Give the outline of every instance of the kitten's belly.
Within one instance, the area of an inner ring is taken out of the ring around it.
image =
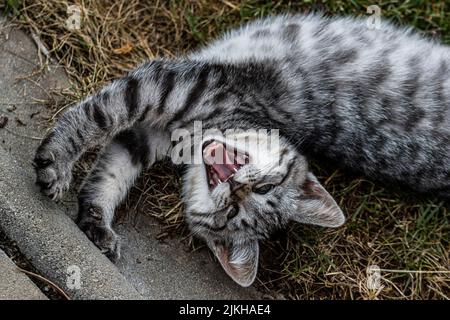
[[[198,52],[191,54],[190,58],[193,59],[208,62],[234,63],[244,61],[258,61],[282,59],[290,48],[285,43],[277,41],[275,39],[268,42],[252,41],[246,33],[241,36],[223,41],[218,42]]]
[[[337,165],[365,175],[376,180],[386,183],[394,183],[405,184],[416,190],[423,192],[450,188],[450,135],[448,130],[433,131],[427,130],[417,130],[407,133],[402,129],[393,126],[385,125],[375,131],[371,130],[358,133],[349,131],[335,138],[331,144],[324,140],[311,141],[305,145],[304,152],[309,154],[313,158],[321,159],[326,158],[333,160]]]
[[[191,54],[189,58],[203,61],[212,62],[232,63],[246,61],[251,61],[278,60],[282,59],[291,52],[296,45],[296,41],[299,35],[299,31],[303,22],[300,16],[296,17],[295,16],[287,19],[282,17],[268,18],[261,21],[256,21],[248,25],[244,28],[235,30],[229,33],[225,36],[217,40],[212,42],[207,46]],[[291,33],[291,39],[286,39],[286,32],[287,28]]]

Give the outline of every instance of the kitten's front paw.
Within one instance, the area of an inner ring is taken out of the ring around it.
[[[77,224],[80,228],[87,236],[100,250],[104,254],[113,262],[117,261],[120,257],[120,238],[114,231],[111,227],[105,225],[103,221],[103,213],[98,211],[102,209],[93,206],[88,208],[88,212],[83,213]]]
[[[33,164],[36,172],[36,183],[40,188],[41,192],[53,200],[60,199],[69,188],[72,177],[70,165],[66,162],[59,160],[56,153],[51,151],[51,150],[39,148],[35,156]]]

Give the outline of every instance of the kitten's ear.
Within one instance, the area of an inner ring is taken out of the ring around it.
[[[257,240],[252,240],[244,244],[233,244],[231,245],[219,243],[212,241],[208,242],[208,245],[214,253],[225,271],[233,280],[243,287],[248,287],[254,282],[257,272],[259,252],[259,245]]]
[[[323,187],[312,173],[308,172],[304,183],[299,187],[301,196],[299,202],[299,206],[297,211],[291,218],[296,221],[302,223],[318,225],[326,227],[338,227],[345,223],[345,218],[343,213],[333,198]]]

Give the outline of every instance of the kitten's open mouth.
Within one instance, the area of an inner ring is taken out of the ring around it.
[[[249,158],[247,154],[238,150],[234,147],[229,147],[224,143],[214,140],[209,140],[203,144],[203,159],[205,166],[209,187],[214,188],[219,184],[227,181],[234,176],[238,169],[249,162]]]

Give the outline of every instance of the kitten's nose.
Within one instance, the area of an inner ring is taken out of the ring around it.
[[[230,183],[231,191],[234,197],[238,199],[236,200],[241,200],[245,198],[248,194],[250,189],[247,185],[243,184],[237,182],[232,179],[231,178],[228,182]]]

